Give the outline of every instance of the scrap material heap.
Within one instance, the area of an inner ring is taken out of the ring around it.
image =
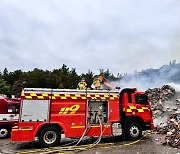
[[[151,101],[151,105],[153,112],[153,114],[155,118],[161,116],[162,116],[166,113],[169,112],[169,116],[172,112],[173,111],[178,110],[178,108],[179,107],[175,106],[179,104],[176,104],[176,93],[175,89],[168,85],[165,85],[161,88],[148,89],[146,92],[148,93],[148,96],[150,103]]]
[[[155,131],[159,133],[160,134],[166,134],[165,138],[162,140],[162,144],[165,145],[169,145],[176,148],[180,148],[180,114],[178,113],[174,113],[170,115],[167,120],[166,123],[161,123],[155,127]]]
[[[175,91],[175,89],[168,85],[165,85],[161,88],[148,89],[146,92],[148,93],[148,97],[151,103],[151,105],[153,112],[155,124],[156,126],[154,130],[158,133],[161,134],[166,134],[166,135],[162,142],[164,146],[165,145],[169,145],[173,147],[180,148],[180,106],[179,102],[180,102],[179,98],[180,94],[179,93]]]
[[[169,145],[173,147],[180,148],[180,121],[179,117],[180,119],[180,114],[173,114],[168,118],[167,122],[167,126],[166,126],[168,129],[167,134],[164,140],[163,139],[163,144],[165,145]]]

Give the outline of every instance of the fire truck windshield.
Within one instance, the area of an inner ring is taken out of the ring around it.
[[[147,95],[143,94],[137,94],[135,95],[136,103],[137,104],[148,105],[148,100]]]

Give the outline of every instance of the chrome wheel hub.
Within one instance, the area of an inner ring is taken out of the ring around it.
[[[132,126],[130,129],[130,135],[133,137],[137,137],[139,134],[139,130],[137,126]]]
[[[44,135],[44,142],[47,144],[51,144],[55,142],[57,138],[57,136],[55,132],[53,131],[47,131]]]
[[[1,129],[0,130],[0,137],[2,137],[2,138],[7,136],[8,134],[8,130],[4,128],[3,128]]]

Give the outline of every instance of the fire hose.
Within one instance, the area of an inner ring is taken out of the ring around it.
[[[103,131],[103,126],[101,120],[99,116],[99,114],[97,114],[97,118],[99,122],[100,128],[100,134],[98,138],[94,143],[87,145],[83,145],[77,146],[82,140],[84,136],[88,133],[91,127],[92,123],[92,122],[87,124],[87,126],[82,135],[78,141],[77,140],[70,143],[64,145],[60,147],[45,148],[43,153],[49,154],[52,153],[56,153],[61,152],[65,153],[75,151],[73,152],[77,152],[89,150],[99,144],[105,131],[108,126],[109,116],[106,124],[106,125]],[[152,134],[154,134],[154,132],[149,132],[145,134],[141,137],[141,138],[135,141],[128,143],[122,144],[119,146],[129,146],[135,144],[139,142],[144,138]],[[33,153],[41,151],[41,149],[37,150],[38,151],[34,150],[25,152],[19,152],[17,153],[21,154]],[[117,146],[113,143],[107,143],[111,145],[110,147],[115,147]],[[67,146],[73,144],[75,143],[76,143],[76,144],[72,146]]]
[[[101,140],[103,134],[106,128],[105,128],[103,132],[102,128],[102,124],[99,116],[97,113],[97,117],[100,125],[100,134],[98,138],[94,143],[87,147],[80,149],[80,151],[81,151],[92,148],[93,147],[97,145],[97,143],[98,145]],[[90,127],[88,127],[86,128],[78,142],[74,145],[70,147],[69,148],[68,150],[72,151],[73,149],[72,148],[76,147],[82,140],[85,135],[86,135],[90,128],[92,124],[91,122]]]
[[[92,144],[76,146],[74,147],[70,146],[72,147],[54,147],[42,149],[32,150],[22,152],[21,150],[21,152],[17,152],[17,154],[21,154],[38,153],[48,154],[55,153],[60,153],[58,152],[64,153],[77,152],[89,150],[94,147],[98,144],[103,147],[107,145],[108,145],[109,148],[117,147],[122,146],[129,146],[135,144],[139,142],[144,138],[152,134],[155,134],[155,132],[149,132],[145,134],[141,137],[141,138],[137,140],[132,142],[119,145],[115,145],[114,143],[107,143],[99,144],[100,140],[102,137],[102,135]],[[101,132],[102,134],[102,130],[101,128]],[[102,126],[101,127],[102,129]]]
[[[149,132],[145,134],[141,137],[141,138],[135,141],[129,143],[123,144],[121,145],[123,146],[127,146],[135,144],[139,142],[144,138],[152,134],[157,134],[154,132]]]

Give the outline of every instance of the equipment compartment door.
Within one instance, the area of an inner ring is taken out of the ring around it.
[[[22,110],[21,119],[22,123],[24,121],[28,122],[31,121],[47,121],[48,119],[48,114],[49,104],[49,100],[23,100],[22,105]]]

